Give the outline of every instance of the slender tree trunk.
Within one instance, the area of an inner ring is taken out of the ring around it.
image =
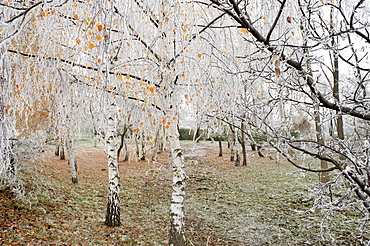
[[[67,132],[66,144],[65,142],[68,156],[68,162],[70,166],[72,179],[72,183],[78,183],[77,172],[77,164],[75,148],[74,143],[74,137],[72,136],[70,132],[68,134]]]
[[[325,142],[324,134],[322,124],[321,118],[319,113],[319,109],[318,105],[315,105],[314,112],[315,125],[316,133],[316,139],[320,144],[324,144]],[[320,178],[320,182],[322,183],[326,183],[330,181],[330,179],[329,172],[322,172]],[[328,168],[328,164],[327,161],[323,160],[320,160],[320,165],[321,169],[326,169]]]
[[[106,136],[106,145],[108,156],[108,170],[109,186],[109,190],[107,206],[105,222],[105,225],[109,227],[116,227],[121,225],[120,218],[120,202],[119,198],[120,188],[120,180],[118,167],[117,156],[117,141],[116,143],[117,133],[116,127],[117,123],[116,114],[117,111],[115,103],[112,103],[109,110],[108,123],[108,130]]]
[[[185,177],[186,177],[184,169],[183,154],[179,139],[179,134],[177,124],[177,114],[174,108],[170,108],[169,119],[171,123],[168,133],[170,143],[172,160],[173,170],[172,194],[171,198],[170,215],[170,235],[169,244],[176,246],[182,246],[186,245],[185,242],[184,215],[183,206],[184,206],[185,184]]]
[[[246,152],[245,135],[245,125],[243,121],[241,124],[241,136],[239,141],[241,145],[242,149],[242,155],[243,159],[242,160],[242,164],[243,166],[247,166],[247,156]]]
[[[89,108],[92,119],[93,128],[94,140],[94,147],[97,147],[98,137],[98,133],[97,128],[95,124],[95,118],[94,114],[92,110],[92,106],[90,102]]]
[[[140,159],[140,151],[138,137],[139,136],[135,135],[135,139],[136,151],[137,158]]]
[[[257,148],[259,157],[265,157],[262,152],[262,150],[261,152],[262,148],[261,145],[257,145]]]
[[[163,132],[159,140],[159,141],[158,153],[162,153],[164,152],[166,147],[165,144],[166,136],[165,138],[166,134],[166,130],[163,126]]]
[[[60,145],[61,144],[57,143],[55,149],[55,153],[54,151],[55,156],[59,156],[60,149]]]
[[[65,150],[64,143],[64,139],[61,139],[60,146],[60,152],[59,154],[60,160],[65,160]]]
[[[120,134],[120,144],[117,150],[117,163],[119,163],[120,157],[121,152],[124,146],[124,134]]]
[[[333,80],[333,96],[336,100],[338,104],[341,102],[340,95],[339,74],[339,59],[338,54],[334,52],[333,55],[333,68],[332,72]],[[341,112],[337,111],[336,125],[337,129],[338,138],[342,140],[344,140],[344,128],[343,117],[341,114]],[[331,29],[334,29],[333,20],[334,16],[333,11],[332,9],[330,14],[331,24]],[[332,38],[332,42],[333,48],[338,42],[338,37],[333,36]]]
[[[129,127],[124,126],[123,132],[124,133],[120,134],[120,144],[117,151],[117,161],[119,164],[120,155],[123,147],[125,146],[126,153],[127,155],[127,146],[125,141],[125,137],[127,130],[128,132]],[[125,155],[124,162],[126,158],[126,157]]]
[[[197,143],[199,143],[201,135],[200,137],[201,133],[200,132],[200,124],[197,124],[197,128],[195,134],[195,138],[194,138]]]
[[[235,148],[236,142],[235,135],[233,131],[230,131],[229,134],[230,150],[230,161],[234,161],[235,157]]]
[[[223,152],[222,145],[221,137],[220,135],[218,140],[219,148],[219,157],[222,157],[223,156]]]
[[[236,155],[235,166],[240,166],[240,155],[238,150],[236,150]]]
[[[257,145],[256,144],[252,142],[250,145],[251,146],[251,150],[256,151],[257,149]]]
[[[143,161],[147,160],[146,159],[146,148],[145,143],[144,134],[142,134],[141,139],[141,154],[142,152],[140,160]]]
[[[125,151],[125,156],[123,160],[123,162],[127,162],[129,159],[129,155],[127,143],[125,139],[123,139],[124,143]]]
[[[152,161],[157,161],[157,158],[159,150],[159,141],[161,140],[160,137],[160,130],[158,129],[156,133],[156,137],[155,137],[153,150]]]
[[[9,165],[9,174],[11,174],[11,176],[14,176],[16,171],[16,167],[14,152],[14,139],[12,139],[11,142],[11,150],[9,154],[9,160],[10,158]]]
[[[314,116],[316,135],[316,141],[320,143],[320,144],[324,144],[325,142],[324,134],[323,129],[322,123],[319,110],[319,102],[317,100],[313,102]],[[321,172],[320,181],[322,183],[326,183],[330,181],[330,179],[329,172]],[[320,168],[322,169],[326,169],[328,168],[328,164],[325,160],[320,160]],[[311,69],[310,60],[308,60],[307,65],[309,68],[310,71]],[[304,49],[304,54],[305,52],[308,56],[309,51],[308,49]],[[304,46],[306,46],[308,41],[304,41]],[[302,24],[301,28],[303,31],[304,27]],[[316,98],[315,94],[312,98]]]

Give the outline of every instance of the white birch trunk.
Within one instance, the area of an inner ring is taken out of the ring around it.
[[[230,146],[230,161],[234,161],[235,159],[235,152],[236,142],[236,138],[234,132],[231,130],[230,129],[228,135]]]
[[[179,134],[177,126],[177,114],[174,108],[171,108],[168,113],[169,121],[171,123],[168,132],[169,139],[171,151],[173,170],[172,193],[171,199],[170,214],[170,237],[169,244],[175,246],[180,246],[185,245],[184,213],[183,209],[184,205],[185,185],[185,181],[186,175],[183,168],[184,168],[183,155],[181,145],[180,146]]]
[[[109,188],[109,192],[107,206],[106,214],[105,225],[109,227],[115,227],[121,225],[120,220],[120,202],[119,198],[120,188],[120,181],[118,165],[117,156],[117,129],[116,131],[117,121],[116,115],[117,109],[115,103],[112,103],[109,110],[108,123],[108,129],[106,135],[106,145],[108,157],[108,166]]]
[[[74,142],[74,138],[71,133],[70,131],[72,130],[68,129],[69,132],[67,133],[66,144],[65,142],[68,158],[68,162],[70,166],[72,179],[72,183],[78,183],[77,172],[77,164],[75,147]]]

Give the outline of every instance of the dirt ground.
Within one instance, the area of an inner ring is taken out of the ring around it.
[[[121,226],[117,228],[108,228],[104,226],[105,209],[107,198],[107,160],[103,147],[93,147],[88,144],[80,143],[77,148],[78,174],[79,184],[71,184],[68,162],[54,155],[52,149],[47,150],[35,159],[24,164],[19,175],[21,181],[12,189],[0,188],[0,245],[168,245],[169,217],[169,205],[171,190],[171,168],[168,151],[160,155],[158,162],[148,161],[137,161],[133,158],[128,162],[120,162],[121,182]],[[244,245],[248,246],[273,245],[361,245],[353,234],[358,226],[355,212],[332,212],[330,216],[322,211],[308,212],[313,202],[309,192],[318,181],[317,174],[302,174],[276,155],[262,158],[252,151],[248,151],[248,165],[237,167],[229,159],[229,150],[224,146],[224,157],[218,157],[217,143],[206,142],[197,144],[183,142],[187,176],[185,212],[186,216],[186,234],[188,245]]]

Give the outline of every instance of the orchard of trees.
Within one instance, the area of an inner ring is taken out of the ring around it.
[[[1,185],[11,184],[17,174],[17,153],[28,146],[39,148],[51,141],[57,144],[57,153],[65,149],[70,167],[72,183],[78,182],[75,142],[76,133],[90,129],[97,139],[104,139],[107,156],[109,188],[105,225],[109,227],[120,226],[120,177],[118,169],[119,153],[125,145],[128,136],[140,146],[139,157],[156,159],[156,154],[166,146],[170,149],[173,168],[169,245],[186,245],[184,218],[184,188],[187,176],[184,170],[183,154],[179,138],[179,125],[184,118],[191,120],[194,131],[194,140],[201,138],[200,130],[208,129],[217,135],[226,134],[232,149],[242,148],[236,159],[246,166],[245,147],[248,143],[255,149],[266,148],[273,149],[302,171],[318,173],[321,181],[316,190],[314,207],[326,210],[357,209],[362,215],[360,220],[363,230],[367,230],[370,215],[370,67],[368,54],[370,46],[370,3],[364,0],[214,0],[194,1],[102,0],[98,1],[84,0],[9,1],[0,2],[0,173]],[[336,187],[343,187],[335,194]]]

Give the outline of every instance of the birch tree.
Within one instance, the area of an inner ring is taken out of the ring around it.
[[[121,226],[120,217],[120,200],[119,196],[120,192],[120,180],[118,167],[117,148],[117,112],[117,108],[115,104],[116,103],[112,103],[109,109],[108,123],[108,127],[106,135],[106,140],[108,159],[108,170],[109,186],[109,190],[105,225],[112,227]]]

